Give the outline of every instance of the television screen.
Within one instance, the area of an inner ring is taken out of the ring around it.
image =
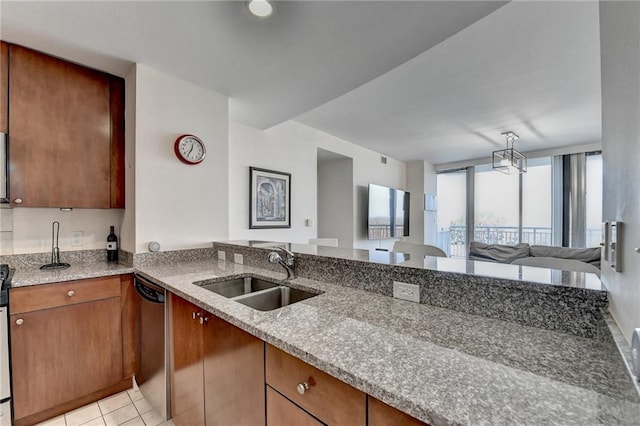
[[[380,239],[397,238],[409,235],[409,206],[410,194],[406,191],[373,184],[369,184],[368,189],[368,239]]]

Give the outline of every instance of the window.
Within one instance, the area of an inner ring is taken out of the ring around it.
[[[522,242],[532,245],[552,245],[552,174],[551,157],[543,157],[528,160],[528,172],[522,175]]]
[[[437,179],[437,218],[438,236],[437,245],[445,251],[450,257],[466,257],[466,169],[454,171],[438,174]]]
[[[533,245],[561,245],[561,238],[557,238],[557,243],[552,240],[554,233],[561,236],[569,224],[574,223],[570,216],[562,214],[571,208],[562,197],[554,199],[554,194],[562,193],[567,173],[563,173],[563,157],[528,158],[528,173],[506,175],[492,169],[490,165],[481,165],[458,171],[439,173],[437,182],[438,208],[438,245],[452,257],[466,257],[467,247],[466,230],[473,225],[473,240],[493,244],[504,244],[513,245],[521,242]],[[586,226],[579,229],[586,231],[585,247],[597,247],[601,241],[602,183],[602,155],[598,153],[587,153],[579,172],[585,177],[586,201],[577,219],[586,222]],[[467,194],[466,173],[473,173],[473,194]],[[473,199],[473,211],[467,212],[466,199]],[[561,218],[554,218],[554,202],[560,214]],[[474,220],[473,224],[465,223],[468,216]]]
[[[602,194],[603,186],[602,163],[602,154],[598,152],[593,154],[588,153],[586,157],[586,247],[597,247],[602,241],[602,230],[601,226],[602,220]]]
[[[505,174],[492,169],[491,165],[484,165],[475,167],[475,188],[474,201],[475,205],[474,220],[474,240],[490,244],[506,244],[511,245],[516,244],[520,241],[519,218],[519,174]]]

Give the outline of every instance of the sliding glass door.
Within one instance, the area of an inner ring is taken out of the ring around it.
[[[474,202],[475,206],[474,217],[474,240],[490,244],[517,244],[520,240],[519,217],[519,174],[506,174],[492,169],[490,165],[475,166],[475,187]]]
[[[543,157],[528,160],[528,172],[522,175],[522,235],[521,242],[533,245],[552,245],[552,172],[551,157]]]
[[[466,203],[466,169],[439,174],[437,178],[437,212],[438,246],[444,250],[448,256],[455,257],[466,257],[466,212],[467,208]]]

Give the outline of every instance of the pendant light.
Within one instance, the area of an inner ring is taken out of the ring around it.
[[[493,151],[492,156],[492,168],[506,174],[510,174],[513,172],[526,173],[527,169],[527,157],[514,148],[514,142],[519,139],[519,136],[512,131],[508,131],[500,134],[506,138],[506,148],[501,150]]]

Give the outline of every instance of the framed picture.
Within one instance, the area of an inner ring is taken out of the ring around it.
[[[250,198],[249,202],[250,214],[250,218],[249,229],[255,229],[278,228],[291,228],[291,174],[258,168],[250,167]]]

